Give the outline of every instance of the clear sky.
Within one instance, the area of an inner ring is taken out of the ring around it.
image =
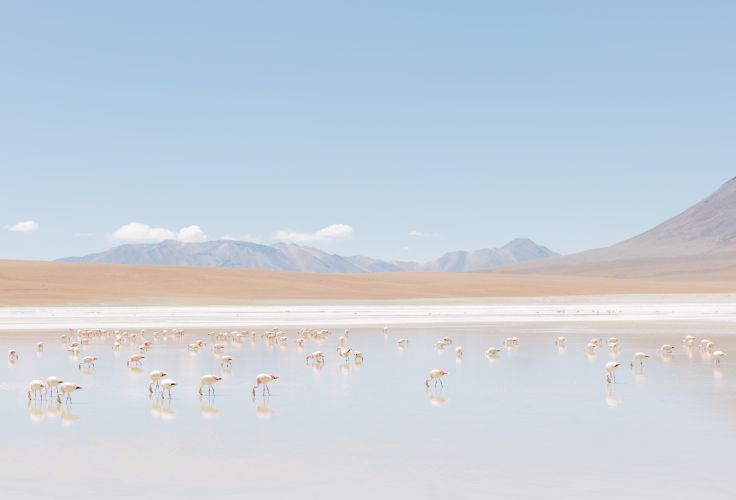
[[[0,258],[54,258],[103,250],[120,242],[172,237],[188,240],[229,237],[269,242],[288,238],[341,254],[359,253],[382,258],[431,259],[449,250],[499,246],[520,235],[565,253],[609,244],[643,231],[693,204],[736,175],[736,1],[545,1],[481,2],[413,1],[325,2],[273,2],[2,2],[0,17]]]

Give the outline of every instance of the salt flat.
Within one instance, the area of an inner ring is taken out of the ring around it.
[[[440,301],[368,302],[333,302],[329,303],[299,302],[282,304],[266,303],[244,306],[131,306],[63,307],[22,307],[0,308],[0,331],[56,330],[70,328],[207,328],[284,327],[358,325],[488,324],[542,322],[689,321],[736,323],[736,295],[695,295],[662,295],[604,296]]]

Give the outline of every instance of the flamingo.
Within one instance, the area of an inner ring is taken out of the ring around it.
[[[486,351],[486,356],[491,357],[495,357],[501,350],[501,349],[494,347],[489,347]]]
[[[43,352],[44,348],[44,343],[42,342],[37,342],[36,346],[37,350],[37,352]]]
[[[232,362],[233,360],[232,356],[227,355],[223,355],[222,357],[221,355],[221,359],[220,363],[222,368],[228,367],[228,368],[232,366]]]
[[[606,379],[609,384],[613,382],[615,383],[615,371],[620,365],[620,363],[616,362],[610,362],[605,365],[606,377]]]
[[[136,365],[141,365],[142,361],[145,357],[145,355],[141,354],[134,354],[129,357],[128,363],[127,361],[127,366]]]
[[[57,395],[58,393],[58,389],[57,387],[64,381],[59,378],[60,377],[53,376],[49,376],[46,381],[49,392],[53,392],[54,389],[57,388]]]
[[[96,367],[94,362],[98,359],[96,356],[85,356],[82,361],[83,362],[79,363],[78,368],[81,369],[81,366],[85,364],[87,368],[93,367],[92,368]]]
[[[71,394],[76,391],[82,389],[82,387],[74,383],[68,382],[63,382],[58,386],[57,399],[57,403],[61,404],[62,401],[60,396],[65,395],[65,402],[72,403]]]
[[[252,389],[252,396],[255,397],[255,392],[258,386],[263,386],[262,390],[264,395],[267,393],[270,395],[270,390],[268,384],[271,382],[279,379],[279,376],[271,374],[259,374],[256,378],[256,382]]]
[[[567,339],[565,337],[561,336],[555,340],[555,345],[559,347],[561,347],[565,345]]]
[[[408,339],[402,338],[398,340],[397,343],[399,346],[404,347],[409,343]]]
[[[726,355],[724,351],[719,350],[714,352],[713,353],[712,355],[715,359],[715,365],[720,368],[720,362],[722,357],[726,356]]]
[[[201,377],[201,379],[198,393],[203,396],[203,392],[202,390],[204,386],[208,386],[208,394],[214,394],[214,384],[222,379],[222,377],[212,374],[208,374]]]
[[[643,363],[644,359],[649,358],[649,355],[643,352],[636,352],[634,356],[629,365],[633,368],[634,363],[638,363],[641,369],[642,367],[643,369]]]
[[[505,339],[504,343],[507,348],[512,348],[518,346],[518,342],[519,342],[517,337],[509,337]]]
[[[430,380],[435,380],[434,384],[436,388],[438,381],[442,387],[444,386],[441,377],[448,374],[448,372],[442,369],[434,369],[429,372],[429,376],[425,380],[425,387],[429,388],[429,384]]]
[[[10,362],[17,361],[19,358],[19,356],[16,350],[14,349],[12,349],[8,351],[8,358]]]
[[[674,346],[668,344],[664,344],[657,350],[659,351],[663,354],[667,354],[668,355],[672,354],[673,350],[674,350]]]
[[[462,358],[463,354],[463,350],[461,346],[457,346],[455,349],[456,357],[461,358]]]
[[[364,361],[364,357],[361,351],[354,351],[353,356],[354,354],[354,359],[356,363],[361,363]]]
[[[164,391],[168,392],[169,397],[171,400],[171,389],[177,385],[177,384],[174,380],[170,379],[165,379],[161,381],[161,394],[163,398],[164,392]]]
[[[446,341],[442,340],[440,340],[436,342],[434,346],[436,350],[443,350],[449,345]]]
[[[320,363],[324,363],[325,362],[325,358],[324,354],[320,351],[316,351],[304,357],[306,358],[307,364],[310,360],[314,360]]]
[[[45,383],[41,380],[34,380],[30,382],[30,388],[28,392],[28,399],[31,400],[33,395],[33,399],[36,399],[37,394],[42,400],[46,396],[47,392],[47,387]]]
[[[345,361],[349,361],[349,356],[352,350],[351,348],[346,349],[342,347],[337,347],[337,351],[340,357],[342,357]]]
[[[148,387],[149,393],[154,393],[154,388],[160,388],[160,380],[168,375],[168,373],[164,371],[160,370],[155,370],[150,373],[151,382]]]

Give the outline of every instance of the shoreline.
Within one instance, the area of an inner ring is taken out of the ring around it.
[[[632,294],[628,295],[590,295],[586,296],[472,299],[423,299],[382,301],[258,301],[237,305],[154,305],[44,306],[0,307],[0,332],[39,331],[55,331],[73,328],[133,329],[137,328],[240,329],[323,327],[361,327],[451,325],[483,326],[518,324],[586,324],[667,322],[736,325],[736,294]]]

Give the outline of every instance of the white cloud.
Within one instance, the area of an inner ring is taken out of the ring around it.
[[[431,233],[423,232],[416,230],[412,230],[408,232],[408,235],[412,237],[433,237],[437,236],[437,233]]]
[[[159,241],[169,239],[174,239],[174,233],[168,229],[160,228],[154,228],[146,224],[137,222],[132,222],[118,228],[112,235],[112,238],[123,241]]]
[[[332,224],[321,229],[314,233],[302,233],[286,230],[278,231],[275,238],[280,241],[287,241],[303,243],[339,239],[348,239],[352,237],[353,229],[351,226],[343,224]]]
[[[39,228],[39,224],[35,221],[30,220],[26,221],[22,221],[15,224],[7,227],[10,231],[28,233],[37,231]]]
[[[176,233],[168,229],[152,227],[146,224],[137,222],[132,222],[118,228],[111,236],[115,240],[134,242],[156,242],[166,240],[175,240],[185,242],[198,242],[206,240],[206,236],[200,226],[193,225],[182,228]]]
[[[192,225],[183,228],[179,230],[176,236],[176,240],[183,242],[201,242],[206,240],[207,238],[205,234],[202,230],[200,226],[196,225]]]

